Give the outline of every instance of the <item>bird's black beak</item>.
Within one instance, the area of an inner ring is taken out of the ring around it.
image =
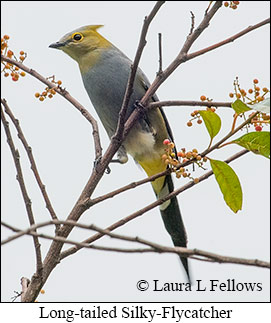
[[[65,43],[63,42],[55,42],[57,43],[53,43],[49,45],[49,48],[54,48],[59,49],[64,46],[65,46]]]

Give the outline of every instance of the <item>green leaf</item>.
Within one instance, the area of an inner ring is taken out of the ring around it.
[[[258,111],[265,113],[270,113],[270,98],[268,98],[264,99],[264,100],[252,105],[253,106],[251,106],[253,110]]]
[[[264,131],[260,132],[253,132],[246,134],[239,138],[233,141],[232,142],[237,144],[253,152],[253,153],[262,155],[267,158],[270,158],[270,132]]]
[[[219,133],[221,126],[221,120],[219,116],[214,112],[206,110],[200,110],[199,113],[201,116],[203,120],[211,138],[211,140]]]
[[[237,114],[239,114],[250,110],[253,110],[249,107],[243,102],[239,99],[236,100],[236,101],[231,104],[232,108],[234,109]]]
[[[232,168],[226,163],[222,161],[210,159],[211,166],[217,182],[223,195],[224,199],[226,203],[231,209],[236,214],[242,207],[242,197],[243,197],[241,185],[239,180],[236,174]]]

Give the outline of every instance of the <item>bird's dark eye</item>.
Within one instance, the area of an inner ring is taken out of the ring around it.
[[[73,35],[73,39],[77,41],[81,40],[82,39],[82,35],[78,33],[76,33]]]

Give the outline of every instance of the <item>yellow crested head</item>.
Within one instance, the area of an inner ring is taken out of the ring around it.
[[[69,33],[63,36],[58,42],[54,43],[49,46],[51,48],[55,48],[59,49],[63,51],[79,63],[79,65],[84,65],[85,56],[89,57],[89,53],[90,54],[97,49],[101,49],[106,48],[113,45],[97,32],[97,28],[98,29],[104,26],[102,25],[87,25],[89,26],[84,26]]]

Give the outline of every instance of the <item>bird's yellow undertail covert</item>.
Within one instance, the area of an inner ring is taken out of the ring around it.
[[[114,135],[117,125],[120,110],[124,96],[132,62],[116,47],[97,32],[101,25],[88,25],[80,28],[65,35],[57,42],[50,45],[49,47],[59,49],[63,51],[75,60],[79,65],[84,85],[92,103],[109,137]],[[150,110],[137,122],[123,143],[118,152],[118,158],[123,164],[128,160],[127,153],[131,155],[136,162],[140,164],[149,177],[165,170],[166,166],[162,161],[161,157],[164,153],[164,147],[163,143],[164,139],[168,138],[173,141],[172,133],[165,115],[162,108]],[[175,246],[187,247],[187,237],[176,197],[159,206],[165,226],[172,239]],[[127,119],[133,110],[135,102],[143,97],[150,84],[147,78],[142,71],[138,68],[136,76],[132,95],[130,100],[126,118]],[[173,191],[173,184],[171,176],[169,175],[155,180],[152,184],[155,193],[158,199]],[[189,279],[189,274],[187,258],[180,257],[188,277]],[[157,97],[153,95],[152,101],[158,101]]]

